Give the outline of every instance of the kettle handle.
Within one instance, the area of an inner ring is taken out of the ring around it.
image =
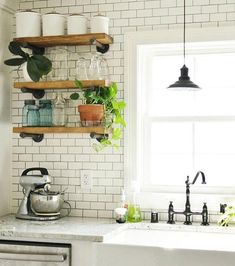
[[[45,168],[37,167],[33,167],[35,168],[29,168],[23,171],[22,176],[28,175],[26,174],[32,171],[40,171],[41,173],[41,175],[49,175],[48,172],[49,171]]]

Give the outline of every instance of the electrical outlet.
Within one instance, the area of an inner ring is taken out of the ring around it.
[[[93,184],[92,175],[92,171],[90,170],[81,170],[81,189],[92,189]]]

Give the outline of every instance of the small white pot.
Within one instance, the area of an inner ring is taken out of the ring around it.
[[[41,16],[39,13],[29,10],[25,10],[27,11],[16,12],[15,17],[16,15],[16,37],[37,37],[41,35]]]
[[[43,36],[49,36],[64,35],[65,33],[65,19],[64,15],[56,13],[48,13],[42,16],[43,32]]]
[[[92,17],[90,22],[91,32],[92,33],[104,33],[108,34],[109,32],[109,18],[101,15],[99,14],[97,15]]]
[[[26,61],[23,65],[22,63],[22,68],[23,76],[25,81],[31,82],[32,80],[29,75],[27,69],[27,63]]]
[[[84,16],[80,14],[71,14],[67,19],[67,30],[68,34],[86,34],[87,32],[87,18]]]

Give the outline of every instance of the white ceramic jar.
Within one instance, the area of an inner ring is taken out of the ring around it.
[[[99,14],[97,15],[96,15],[91,18],[90,25],[91,29],[91,33],[104,33],[108,34],[109,32],[109,18],[100,14]]]
[[[50,12],[52,13],[48,13],[42,16],[43,32],[43,36],[49,36],[64,35],[65,33],[65,16],[61,14],[54,12]]]
[[[87,19],[84,15],[80,14],[71,14],[67,19],[67,30],[68,34],[86,34],[87,32]]]
[[[16,15],[16,37],[37,37],[41,35],[41,16],[39,13],[29,10],[24,10],[26,11],[22,11],[16,12],[15,17]]]

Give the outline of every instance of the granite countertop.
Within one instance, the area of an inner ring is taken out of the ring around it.
[[[127,224],[117,224],[115,220],[109,219],[82,218],[76,217],[65,217],[58,220],[52,221],[33,221],[16,219],[14,215],[8,215],[6,216],[0,217],[0,236],[4,237],[15,238],[13,237],[32,238],[58,239],[67,240],[80,240],[87,241],[102,242],[108,239],[119,232],[126,229]]]
[[[183,225],[181,222],[173,225],[166,224],[166,222],[161,222],[156,224],[152,224],[148,222],[118,224],[112,219],[83,218],[75,217],[66,217],[53,221],[33,221],[16,219],[14,215],[8,215],[6,216],[0,217],[0,236],[6,239],[23,238],[33,239],[37,238],[46,239],[75,240],[98,242],[103,242],[108,241],[119,233],[127,229],[163,230],[182,231],[186,232],[189,231],[211,233],[224,233],[235,234],[235,225],[231,225],[228,227],[222,227],[215,224],[210,224],[210,226],[201,226],[200,223],[195,223],[190,226]]]

